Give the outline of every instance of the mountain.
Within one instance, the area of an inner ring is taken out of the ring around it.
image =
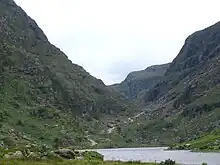
[[[218,64],[219,64],[220,27],[220,23],[216,23],[216,24],[205,29],[197,32],[191,35],[186,39],[185,43],[180,52],[177,56],[173,61],[165,74],[166,81],[160,83],[155,86],[155,88],[146,95],[146,99],[148,99],[149,94],[155,93],[154,102],[155,100],[162,103],[164,102],[168,102],[172,100],[176,100],[178,104],[174,107],[178,107],[183,104],[188,104],[200,98],[206,94],[211,90],[217,89],[219,82],[219,77],[217,73],[219,68]],[[188,95],[184,97],[183,94]],[[150,99],[145,101],[152,101]]]
[[[45,144],[51,147],[60,147],[73,146],[77,148],[93,147],[119,147],[157,145],[166,145],[178,142],[191,141],[205,133],[212,132],[220,128],[220,104],[219,99],[220,91],[220,22],[216,24],[189,36],[176,58],[169,64],[152,66],[142,71],[131,72],[123,83],[108,87],[100,80],[92,76],[80,66],[72,63],[60,49],[50,43],[46,36],[34,20],[29,17],[13,0],[0,0],[0,116],[0,145],[6,147],[29,144]],[[143,111],[138,109],[141,104]]]
[[[165,64],[161,65],[157,65],[151,66],[145,69],[146,70],[137,71],[129,73],[125,80],[119,84],[115,84],[111,86],[111,87],[116,89],[123,93],[129,100],[134,100],[138,98],[141,98],[144,93],[161,81],[161,79],[164,75],[169,66],[169,64]]]
[[[136,136],[135,140],[140,144],[157,144],[164,145],[191,140],[205,133],[208,133],[220,128],[220,73],[220,22],[219,22],[211,26],[200,31],[195,32],[186,39],[185,43],[176,58],[172,61],[165,74],[161,77],[161,81],[147,91],[142,98],[146,109],[139,117],[124,130],[124,134],[130,133],[130,136]]]
[[[70,146],[85,146],[91,143],[91,139],[88,139],[88,136],[97,134],[107,128],[108,121],[112,118],[116,119],[134,112],[138,109],[136,106],[126,100],[120,93],[105,86],[102,81],[92,76],[80,66],[73,64],[61,50],[49,42],[46,36],[34,20],[29,17],[13,0],[0,0],[0,73],[0,140],[5,145],[16,145],[26,143],[44,143],[49,145]]]

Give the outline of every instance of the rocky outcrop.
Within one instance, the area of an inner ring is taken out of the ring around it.
[[[145,69],[146,70],[137,71],[129,73],[125,80],[119,84],[115,84],[111,86],[110,87],[118,90],[124,94],[128,99],[133,100],[137,100],[137,99],[141,100],[144,93],[150,89],[162,80],[165,73],[169,66],[169,62],[168,64],[158,65],[151,66]]]
[[[5,155],[4,154],[4,158],[11,159],[21,159],[25,158],[25,157],[21,151],[17,151],[13,153],[11,152]]]
[[[70,159],[75,159],[76,155],[74,151],[70,149],[60,149],[53,152],[63,158]]]
[[[10,152],[7,153],[7,150],[2,149],[3,154],[4,152],[6,153],[0,156],[2,156],[6,159],[20,159],[35,160],[39,160],[58,159],[72,159],[70,160],[76,159],[97,160],[102,161],[104,156],[94,151],[78,151],[70,149],[62,148],[64,149],[59,149],[54,151],[50,150],[45,151],[41,150],[38,151],[33,151],[33,149],[29,149],[29,147],[27,148],[25,148],[20,151]],[[38,149],[36,148],[34,149],[34,150]]]
[[[61,147],[84,144],[89,143],[88,139],[84,138],[84,127],[95,134],[105,126],[105,116],[112,118],[116,116],[123,116],[137,110],[136,106],[128,101],[125,97],[118,92],[110,89],[100,80],[92,76],[80,66],[71,62],[68,58],[61,50],[50,43],[42,30],[38,26],[36,22],[32,19],[12,0],[1,0],[0,3],[0,68],[0,116],[0,124],[8,123],[7,128],[12,129],[19,130],[19,134],[25,134],[32,139],[21,138],[18,134],[14,136],[8,131],[4,131],[4,137],[12,136],[10,138],[16,141],[15,143],[8,143],[5,145],[12,145],[20,142],[35,141],[42,143],[46,142],[53,146],[55,145]],[[103,121],[97,128],[93,132],[93,126],[96,120]],[[9,124],[18,119],[16,126]],[[59,128],[52,127],[55,122]],[[47,126],[41,123],[46,120]],[[3,133],[1,127],[0,128],[0,133]],[[15,119],[14,116],[20,117]]]
[[[181,143],[184,141],[190,141],[199,136],[205,133],[209,133],[219,128],[220,124],[219,102],[220,88],[220,24],[219,22],[203,30],[195,32],[186,39],[185,43],[176,58],[172,62],[165,73],[160,82],[155,85],[143,94],[142,100],[145,104],[144,108],[146,109],[145,117],[139,118],[137,122],[142,124],[139,126],[133,125],[134,129],[133,131],[136,131],[136,138],[139,143],[146,144],[153,144],[168,145],[172,143]],[[157,143],[154,139],[158,139]]]

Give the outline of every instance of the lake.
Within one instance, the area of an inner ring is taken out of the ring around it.
[[[129,148],[109,149],[98,149],[94,151],[96,151],[103,155],[104,155],[104,160],[110,160],[131,161],[152,162],[160,162],[170,158],[171,159],[176,161],[177,163],[185,165],[200,165],[204,162],[208,163],[208,165],[220,165],[220,153],[205,153],[185,151],[179,151],[175,150],[171,151],[166,151],[165,149],[167,148],[160,148],[156,147],[158,148]]]

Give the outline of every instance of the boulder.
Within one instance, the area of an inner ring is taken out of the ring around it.
[[[35,159],[36,160],[40,159],[40,153],[30,152],[28,156],[26,157],[30,159]]]
[[[60,149],[53,152],[61,157],[68,159],[75,159],[76,155],[74,151],[70,149]]]
[[[4,147],[4,142],[2,141],[0,141],[0,147]]]
[[[11,159],[20,159],[24,158],[24,156],[22,152],[21,151],[17,151],[14,153],[9,153],[4,156],[4,158]]]
[[[191,144],[186,144],[184,145],[188,148],[191,147]]]
[[[112,128],[114,127],[114,125],[110,123],[109,124],[108,122],[107,127]]]
[[[76,160],[83,160],[85,158],[83,156],[80,156],[76,157]]]

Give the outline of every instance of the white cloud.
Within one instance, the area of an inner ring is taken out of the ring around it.
[[[51,42],[63,50],[73,62],[83,66],[89,72],[96,77],[101,79],[107,84],[118,82],[124,79],[129,72],[135,70],[143,69],[150,65],[164,63],[171,61],[178,53],[183,44],[186,37],[193,32],[204,28],[218,21],[220,13],[218,11],[219,1],[215,0],[204,1],[202,0],[166,0],[156,0],[152,1],[142,0],[69,0],[15,0],[39,25],[46,34]]]

